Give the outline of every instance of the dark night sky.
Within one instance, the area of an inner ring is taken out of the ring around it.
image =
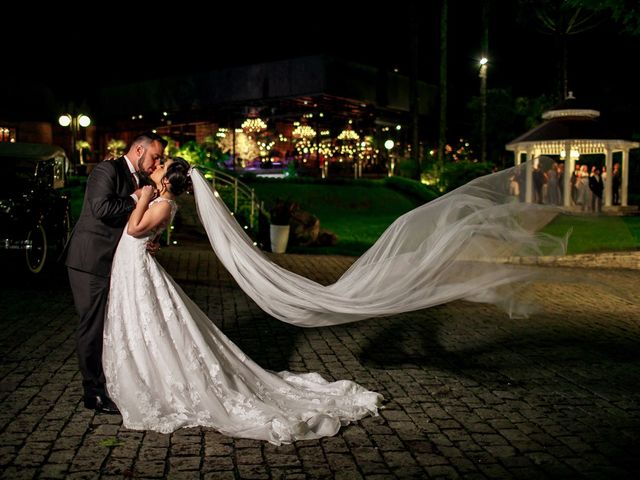
[[[26,34],[8,37],[6,30],[0,37],[13,53],[3,58],[3,70],[19,80],[42,79],[62,99],[90,97],[100,86],[181,73],[204,71],[231,65],[282,59],[294,56],[325,53],[384,68],[396,68],[408,74],[410,62],[410,20],[412,12],[408,2],[401,1],[375,9],[364,3],[360,7],[344,2],[307,3],[301,10],[285,4],[254,6],[248,3],[235,7],[206,6],[215,13],[203,12],[187,3],[178,11],[121,11],[115,7],[101,15],[87,16],[85,21],[71,23],[60,20],[60,12],[50,12],[59,18],[52,22],[46,12],[25,22]],[[494,0],[492,4],[488,88],[512,87],[515,94],[533,96],[553,93],[555,52],[551,38],[536,32],[532,25],[517,20],[517,1]],[[574,37],[570,46],[570,88],[580,100],[597,102],[601,108],[638,108],[640,96],[629,70],[640,48],[640,37],[619,36],[616,26],[609,22],[590,33]],[[479,89],[477,61],[480,49],[480,1],[449,0],[449,77],[453,103],[463,106]],[[421,78],[438,85],[438,13],[432,1],[419,18]],[[23,46],[27,33],[30,41],[41,41],[39,48],[29,51]]]

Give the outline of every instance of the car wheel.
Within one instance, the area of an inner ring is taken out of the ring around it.
[[[46,233],[42,225],[38,224],[30,231],[26,239],[31,242],[31,248],[25,251],[27,267],[33,273],[40,273],[46,262],[48,248],[47,247],[47,238]]]
[[[68,241],[72,230],[71,226],[71,222],[70,213],[68,209],[66,209],[61,223],[59,240],[56,246],[58,251],[62,252]]]

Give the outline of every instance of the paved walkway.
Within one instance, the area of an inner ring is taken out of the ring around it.
[[[273,320],[248,299],[208,250],[192,247],[163,249],[159,258],[168,270],[217,325],[249,355],[267,369],[319,372],[329,379],[349,378],[385,395],[386,406],[380,415],[343,428],[336,437],[278,447],[262,442],[227,438],[209,429],[184,429],[170,435],[122,429],[120,417],[94,413],[81,405],[81,382],[75,358],[73,332],[77,321],[64,274],[42,281],[6,279],[0,283],[0,470],[2,478],[204,478],[208,479],[419,478],[636,478],[640,468],[640,324],[639,271],[630,269],[601,269],[596,274],[598,282],[627,293],[625,300],[598,288],[561,284],[538,285],[533,293],[546,310],[527,320],[511,320],[493,307],[458,301],[422,311],[332,328],[301,329]],[[285,267],[324,283],[332,282],[352,263],[352,258],[284,255],[277,258]],[[550,281],[559,267],[547,268]]]

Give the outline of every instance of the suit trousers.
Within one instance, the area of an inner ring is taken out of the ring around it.
[[[68,267],[68,274],[77,312],[80,318],[77,330],[76,345],[79,365],[83,380],[84,391],[86,396],[105,393],[105,378],[102,365],[103,335],[103,329],[110,283],[110,278],[95,275]]]

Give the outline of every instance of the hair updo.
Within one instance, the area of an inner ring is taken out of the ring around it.
[[[187,161],[180,157],[174,157],[170,159],[173,161],[168,165],[164,176],[167,180],[169,184],[169,190],[173,195],[178,196],[192,187],[191,177],[189,175],[190,165]]]

